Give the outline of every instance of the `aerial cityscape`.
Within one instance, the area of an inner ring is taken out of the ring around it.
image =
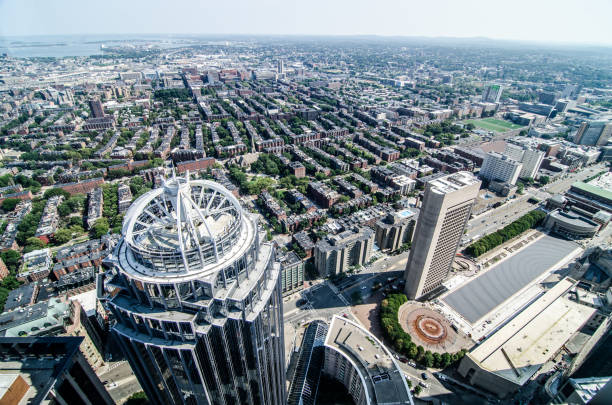
[[[589,43],[547,43],[503,38],[363,35],[231,34],[181,34],[73,33],[60,27],[48,34],[0,31],[0,404],[125,404],[129,405],[332,404],[611,404],[612,392],[612,48],[594,39]]]

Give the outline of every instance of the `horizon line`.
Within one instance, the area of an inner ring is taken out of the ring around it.
[[[612,48],[612,43],[584,42],[578,41],[574,42],[570,41],[540,40],[520,39],[498,38],[483,36],[438,36],[416,35],[406,35],[396,34],[392,35],[382,34],[292,34],[266,33],[179,33],[145,32],[107,33],[68,33],[46,34],[12,34],[8,35],[0,34],[0,41],[4,38],[19,37],[43,37],[66,36],[119,36],[142,35],[177,36],[222,36],[265,37],[307,37],[352,38],[369,37],[385,39],[416,39],[439,40],[478,41],[477,40],[495,42],[520,43],[534,45],[572,46],[589,47]]]

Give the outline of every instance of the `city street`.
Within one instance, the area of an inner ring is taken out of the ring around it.
[[[126,400],[131,395],[142,390],[127,361],[119,361],[121,362],[110,363],[109,366],[105,367],[98,371],[98,376],[115,402],[119,404]]]
[[[525,194],[509,201],[497,208],[488,211],[475,217],[469,221],[466,228],[467,232],[463,239],[465,241],[464,246],[467,246],[471,241],[476,240],[499,229],[517,219],[528,212],[536,208],[536,205],[528,202],[529,198],[533,197],[543,202],[554,194],[562,193],[568,190],[574,182],[581,181],[596,174],[604,169],[604,166],[596,165],[579,172],[569,174],[560,179],[541,188],[532,187],[525,189]]]
[[[335,285],[328,280],[314,285],[284,303],[284,314],[286,349],[286,355],[289,356],[294,347],[301,344],[301,338],[304,325],[315,319],[320,319],[328,321],[335,315],[346,316],[359,322],[351,312],[351,295],[356,291],[360,292],[363,300],[367,299],[372,293],[372,286],[378,282],[384,285],[392,278],[402,278],[410,252],[405,252],[395,256],[384,256],[369,266],[365,266],[361,272],[348,276]],[[410,380],[413,388],[421,382],[426,386],[416,398],[416,404],[426,401],[443,402],[451,404],[484,404],[489,403],[484,397],[469,391],[462,387],[450,383],[448,378],[437,376],[426,370],[415,368],[406,363],[399,362],[400,368]],[[424,381],[421,375],[425,371],[429,378]]]

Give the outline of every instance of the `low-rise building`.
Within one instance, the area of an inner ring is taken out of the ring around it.
[[[294,234],[292,238],[293,243],[297,243],[297,245],[306,253],[305,259],[312,258],[315,245],[311,238],[309,237],[307,232],[301,231]]]
[[[313,199],[321,206],[325,208],[330,208],[340,199],[341,195],[337,192],[333,190],[327,185],[321,182],[311,182],[308,186],[308,190]]]
[[[130,206],[132,201],[132,194],[129,186],[124,184],[120,184],[117,189],[118,199],[118,213],[122,214],[126,212]]]
[[[40,280],[48,277],[52,262],[51,250],[47,248],[45,249],[35,250],[23,255],[22,263],[22,267],[17,275],[17,279],[24,282],[28,282]]]
[[[42,240],[46,243],[49,243],[56,231],[59,224],[59,219],[58,208],[63,200],[63,196],[54,196],[48,200],[45,206],[37,229],[35,233],[36,237]]]
[[[579,363],[583,361],[594,344],[602,335],[602,331],[607,330],[610,322],[603,322],[594,332],[588,321],[598,313],[596,309],[571,299],[571,292],[575,287],[575,281],[565,278],[525,308],[509,322],[487,337],[484,341],[467,353],[460,363],[458,371],[471,385],[485,389],[501,397],[507,397],[516,391],[533,378],[547,364],[554,365],[549,362],[562,363],[556,360],[557,356],[562,356],[569,369],[575,369]]]
[[[82,336],[47,336],[43,337],[0,337],[0,353],[11,353],[11,356],[3,357],[0,361],[0,384],[3,388],[0,393],[0,403],[13,404],[82,403],[88,403],[104,405],[111,405],[115,403],[79,349],[83,344],[86,338]]]
[[[101,186],[91,191],[88,195],[88,212],[86,221],[88,228],[91,228],[98,219],[102,218],[103,208],[103,192]]]
[[[601,224],[589,219],[577,212],[572,210],[564,211],[558,209],[548,213],[543,226],[550,232],[558,234],[566,238],[573,239],[578,239],[591,238],[597,234],[601,226]]]

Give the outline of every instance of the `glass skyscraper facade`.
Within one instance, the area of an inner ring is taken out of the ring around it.
[[[243,209],[238,201],[227,189],[216,183],[203,180],[189,180],[189,174],[184,178],[173,178],[137,199],[126,213],[122,231],[122,237],[110,259],[113,269],[107,273],[104,286],[108,297],[108,305],[116,320],[112,330],[150,401],[155,404],[285,404],[285,380],[280,265],[275,259],[272,244],[262,242],[256,219]]]

